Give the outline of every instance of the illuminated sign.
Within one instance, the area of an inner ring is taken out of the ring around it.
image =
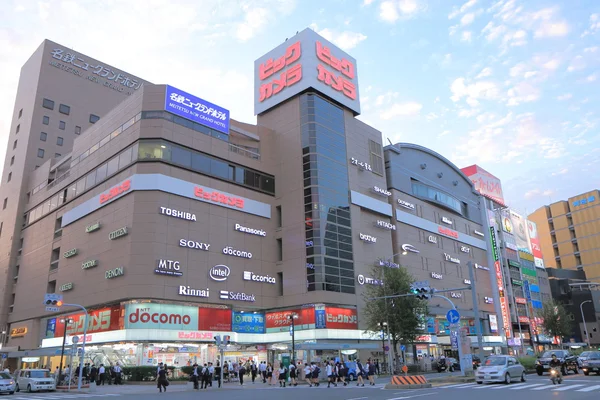
[[[203,289],[194,289],[189,286],[184,286],[180,285],[178,290],[178,294],[184,296],[195,297],[208,298],[209,296],[209,288]]]
[[[112,240],[125,236],[128,234],[127,227],[123,227],[119,229],[110,233],[109,234],[109,239]]]
[[[432,235],[429,235],[428,237],[428,241],[431,243],[437,244],[437,237]]]
[[[246,227],[242,226],[241,225],[236,223],[234,229],[237,231],[246,233],[259,236],[266,237],[266,233],[264,230],[251,228]]]
[[[446,217],[442,217],[441,221],[449,225],[453,225],[452,219],[451,221],[450,219]]]
[[[260,282],[265,283],[274,284],[276,283],[276,279],[275,278],[268,275],[259,275],[249,271],[244,271],[243,274],[243,279],[249,281]]]
[[[384,229],[393,230],[395,231],[397,229],[396,226],[386,221],[378,220],[377,220],[375,224],[376,226]]]
[[[527,220],[526,222],[527,224],[528,234],[530,241],[535,267],[542,269],[544,269],[544,265],[543,256],[542,252],[536,224],[534,222]]]
[[[253,256],[251,252],[237,250],[232,248],[231,246],[227,246],[222,249],[222,253],[227,255],[239,257],[244,258],[251,259]]]
[[[98,265],[98,260],[89,260],[85,262],[83,262],[81,267],[82,269],[86,269],[94,267]]]
[[[475,262],[475,267],[476,269],[480,269],[484,270],[489,271],[489,268],[476,263]]]
[[[377,239],[377,238],[370,235],[359,233],[359,238],[364,241],[370,243],[376,243]]]
[[[190,240],[184,239],[180,239],[179,241],[179,245],[180,247],[184,247],[206,251],[208,251],[211,245],[206,243],[198,242]]]
[[[519,286],[523,286],[523,282],[522,280],[518,280],[513,278],[511,278],[511,281],[513,285]]]
[[[484,302],[487,304],[493,304],[493,298],[491,297],[484,297]]]
[[[181,270],[181,266],[179,261],[168,260],[164,259],[159,259],[157,265],[157,269],[155,269],[155,273],[157,274],[173,276],[181,276],[184,274],[179,270]]]
[[[529,321],[529,318],[525,316],[519,316],[518,318],[519,322],[523,323],[527,323],[528,325]]]
[[[460,259],[457,258],[450,255],[451,254],[444,253],[445,262],[446,261],[451,262],[456,264],[460,264],[461,263]]]
[[[390,197],[392,193],[390,191],[377,187],[379,186],[375,186],[371,189],[373,189],[373,191],[379,194]]]
[[[98,230],[101,226],[99,222],[96,223],[91,225],[90,225],[85,228],[85,232],[88,233]]]
[[[475,234],[479,236],[483,237],[485,236],[484,233],[477,231],[479,230],[474,230],[474,234]]]
[[[356,114],[360,114],[360,105],[358,91],[358,77],[356,71],[356,60],[323,38],[311,29],[307,28],[255,61],[254,114],[261,114],[284,101],[310,88],[315,89],[351,110]]]
[[[464,284],[471,285],[471,283],[472,283],[470,279],[464,279],[463,282]]]
[[[471,249],[467,246],[460,245],[462,246],[460,246],[460,251],[466,253],[470,253]]]
[[[372,172],[372,166],[369,164],[365,162],[360,161],[357,159],[353,157],[350,159],[352,165],[355,165],[361,168],[362,169],[367,170]]]
[[[99,200],[100,204],[103,204],[118,197],[127,192],[131,189],[131,180],[128,179],[122,183],[117,185],[109,190],[105,193],[100,195]]]
[[[475,189],[483,195],[502,205],[505,205],[503,196],[503,192],[500,180],[496,177],[477,165],[474,165],[460,169],[472,182]]]
[[[494,333],[498,332],[498,327],[497,316],[492,314],[489,315],[489,320],[490,332]]]
[[[506,217],[502,217],[502,226],[504,231],[510,234],[512,234],[514,229],[511,221],[510,218]]]
[[[459,237],[459,233],[455,231],[448,228],[442,227],[443,226],[438,226],[438,233],[456,239],[460,238]]]
[[[419,253],[421,252],[412,245],[410,244],[403,244],[402,246],[402,250],[406,252]]]
[[[357,280],[360,285],[364,285],[367,284],[372,285],[376,285],[380,286],[383,285],[383,281],[375,278],[367,277],[361,274],[357,275]]]
[[[462,293],[458,292],[451,292],[451,297],[454,298],[462,298]]]
[[[190,221],[197,221],[196,216],[197,215],[187,212],[179,211],[177,210],[164,207],[160,207],[160,214],[161,214],[169,216]]]
[[[199,187],[195,187],[194,191],[194,195],[197,197],[211,202],[224,204],[242,209],[244,208],[244,199],[238,197],[230,196],[226,195],[215,190],[211,192],[207,191]]]
[[[28,328],[26,327],[17,327],[19,328],[15,328],[11,329],[10,333],[10,337],[12,338],[19,337],[23,337],[27,334],[28,330]]]
[[[164,110],[171,113],[221,132],[225,134],[229,134],[229,125],[230,115],[229,111],[225,109],[200,98],[168,85],[166,87]]]
[[[512,336],[511,329],[510,316],[509,311],[508,300],[505,296],[502,269],[499,259],[498,249],[496,239],[495,231],[494,227],[490,227],[490,238],[492,246],[492,250],[494,261],[495,270],[500,300],[500,307],[502,315],[503,322],[503,326],[505,333],[506,337],[509,338]]]
[[[227,279],[231,272],[229,267],[225,265],[215,265],[215,266],[211,268],[209,272],[209,276],[212,280],[221,282],[227,280]]]
[[[441,280],[443,279],[443,275],[435,272],[431,272],[431,277],[435,279]]]
[[[595,201],[595,195],[594,197],[593,195],[586,198],[574,201],[573,204],[574,208],[575,207],[582,205],[585,205],[591,203]]]
[[[403,207],[411,210],[415,210],[416,207],[415,206],[413,203],[410,203],[400,199],[397,200],[397,201],[399,205]]]
[[[69,258],[74,256],[77,255],[78,251],[78,249],[72,249],[67,251],[63,253],[64,258]]]
[[[59,290],[63,292],[66,291],[72,290],[73,288],[73,284],[72,282],[70,283],[66,283],[60,286]]]
[[[382,266],[390,268],[399,268],[400,266],[400,265],[391,261],[383,260],[379,260],[378,263],[379,266]]]
[[[527,299],[520,297],[515,297],[515,302],[518,304],[527,304]]]
[[[112,269],[105,272],[105,279],[112,279],[124,275],[124,267],[118,267],[113,269]]]
[[[249,302],[255,302],[256,300],[255,295],[253,294],[248,294],[241,292],[230,292],[226,290],[221,290],[220,293],[219,298],[225,300],[229,300]]]

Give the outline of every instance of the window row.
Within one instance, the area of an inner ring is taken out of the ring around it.
[[[436,189],[415,181],[412,181],[412,192],[414,195],[424,199],[433,201],[446,207],[466,217],[466,205],[462,202],[454,197],[447,194]]]
[[[338,292],[351,294],[355,294],[355,286],[347,286],[330,283],[325,283],[320,281],[315,283],[307,282],[307,289],[309,292],[316,291],[321,291]]]
[[[54,110],[55,106],[55,102],[52,100],[45,98],[44,97],[42,104],[43,107],[47,109]],[[63,114],[68,115],[70,114],[70,106],[64,104],[60,104],[59,107],[59,112]]]
[[[40,135],[40,141],[46,142],[48,134],[45,132],[41,132]],[[59,146],[63,146],[64,140],[64,138],[62,137],[57,137],[57,139],[56,144]]]
[[[68,188],[65,189],[31,210],[25,215],[29,225],[59,207],[66,202],[71,200],[96,186],[98,184],[128,166],[137,159],[133,156],[137,153],[138,144],[136,143],[120,153],[75,182],[71,183]]]
[[[50,123],[50,117],[48,116],[43,116],[43,119],[42,124],[45,125],[49,125]],[[66,130],[66,122],[64,121],[59,121],[59,129],[62,130]],[[79,126],[75,126],[74,131],[75,134],[79,135],[81,132],[81,127]]]

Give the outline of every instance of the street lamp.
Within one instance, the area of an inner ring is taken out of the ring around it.
[[[64,327],[63,342],[62,340],[61,356],[60,360],[58,378],[58,379],[60,383],[60,378],[62,374],[63,359],[65,346],[67,332],[68,324],[74,322],[73,319],[67,318],[65,318],[60,320],[61,323],[63,323]]]
[[[587,330],[587,327],[584,314],[583,311],[583,305],[586,303],[592,303],[592,300],[585,300],[580,304],[580,308],[583,324],[584,328],[584,332],[586,336],[586,341],[588,345],[589,347],[590,345],[589,334]]]
[[[299,318],[297,313],[292,313],[288,315],[288,319],[289,319],[291,323],[290,327],[290,331],[292,338],[292,351],[291,364],[295,366],[295,319]]]

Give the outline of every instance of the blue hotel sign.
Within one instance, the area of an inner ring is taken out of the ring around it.
[[[253,313],[243,313],[234,311],[232,314],[232,328],[233,332],[242,333],[255,333],[260,334],[265,333],[265,318],[264,314],[260,313],[255,314]]]
[[[229,111],[223,108],[171,86],[166,85],[165,110],[181,117],[206,126],[225,134],[229,134],[229,125],[230,115]]]
[[[595,196],[589,196],[589,197],[585,199],[581,199],[573,202],[573,206],[576,207],[581,205],[585,205],[589,203],[591,203],[595,201]]]

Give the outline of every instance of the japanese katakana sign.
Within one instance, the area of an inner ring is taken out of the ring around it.
[[[229,134],[229,111],[216,105],[171,86],[166,86],[165,106],[165,110],[169,112],[184,118],[198,123],[226,134]]]

